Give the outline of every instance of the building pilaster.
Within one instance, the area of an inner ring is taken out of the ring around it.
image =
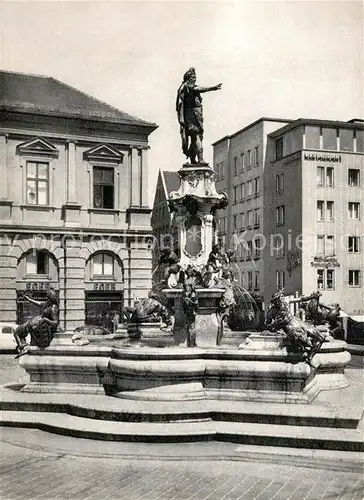
[[[131,161],[131,206],[140,207],[140,159],[139,152],[136,148],[132,148]]]
[[[77,201],[77,182],[76,167],[77,163],[76,159],[77,147],[76,142],[70,141],[66,144],[66,163],[67,183],[66,204],[63,205],[63,216],[66,226],[74,227],[80,225],[80,213],[81,205]]]
[[[144,149],[142,150],[141,151],[141,170],[140,174],[141,196],[141,204],[144,208],[149,206],[148,190],[148,150]]]
[[[3,322],[16,323],[17,319],[17,303],[16,284],[17,258],[12,253],[12,239],[6,234],[1,236],[0,241],[0,276],[1,280],[0,301],[1,321]]]
[[[70,239],[65,239],[64,246],[64,262],[63,281],[62,285],[64,306],[63,307],[65,320],[65,328],[67,332],[72,332],[76,327],[85,324],[85,294],[84,290],[85,260],[81,255],[81,248],[82,242],[78,239]]]
[[[148,205],[147,165],[143,165],[144,156],[143,155],[143,150],[132,147],[130,171],[130,179],[131,201],[130,206],[127,211],[128,215],[128,222],[131,228],[137,228],[142,227],[146,229],[150,229],[150,218],[151,210]]]
[[[0,135],[0,180],[1,178],[0,187],[0,220],[3,221],[11,219],[11,212],[12,202],[8,198],[8,190],[7,151],[7,135]]]

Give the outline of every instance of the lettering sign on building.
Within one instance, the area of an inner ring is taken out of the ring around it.
[[[308,161],[329,162],[337,163],[341,163],[342,159],[340,155],[329,155],[313,153],[305,153],[304,156],[304,160]]]
[[[116,289],[115,283],[109,283],[95,282],[93,288],[96,291],[115,291]]]
[[[49,290],[50,286],[50,283],[48,282],[27,282],[26,285],[26,291],[45,291]]]

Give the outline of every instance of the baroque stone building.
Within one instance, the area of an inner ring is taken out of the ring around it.
[[[214,167],[219,177],[218,188],[227,191],[231,205],[220,215],[219,232],[228,246],[237,248],[236,264],[244,287],[262,294],[267,305],[274,290],[283,287],[287,295],[308,294],[319,288],[324,303],[340,303],[344,311],[354,318],[364,314],[363,208],[364,204],[363,178],[364,174],[364,120],[352,120],[345,122],[310,119],[289,120],[262,118],[230,136],[226,136],[214,143]]]
[[[148,197],[148,137],[158,126],[127,114],[53,78],[8,72],[0,72],[0,172],[1,176],[0,193],[1,243],[0,250],[0,315],[3,322],[21,322],[35,312],[21,298],[25,291],[32,292],[35,298],[43,298],[48,287],[54,287],[59,293],[61,326],[68,332],[85,323],[110,326],[114,313],[120,314],[123,304],[129,305],[136,296],[146,296],[151,285],[151,253],[148,247],[151,235],[150,216]]]

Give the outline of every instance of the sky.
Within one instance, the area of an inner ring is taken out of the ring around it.
[[[178,170],[185,160],[182,153],[175,107],[176,92],[185,71],[192,66],[196,67],[198,85],[212,85],[222,82],[222,91],[204,94],[205,160],[212,162],[212,143],[225,135],[232,133],[263,116],[294,119],[302,117],[341,120],[364,117],[364,4],[360,1],[243,1],[120,1],[4,1],[0,0],[0,67],[7,70],[52,76],[128,113],[158,124],[159,128],[151,134],[149,159],[151,203],[158,170]]]

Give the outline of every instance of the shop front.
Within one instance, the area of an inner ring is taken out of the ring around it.
[[[85,295],[85,321],[86,325],[101,326],[113,332],[115,327],[114,325],[119,323],[122,316],[123,302],[123,291],[119,289],[121,284],[111,283],[94,282],[92,290],[86,290]]]
[[[122,263],[115,254],[104,252],[98,252],[91,257],[86,264],[85,277],[85,324],[91,326],[101,326],[113,332],[121,321],[122,315],[124,296],[123,268]]]

